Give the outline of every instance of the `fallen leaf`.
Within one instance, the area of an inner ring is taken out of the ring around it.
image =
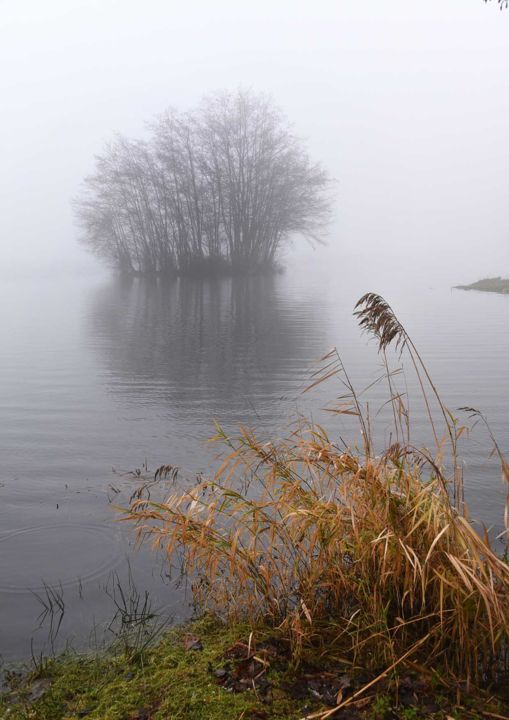
[[[203,650],[203,645],[199,638],[193,635],[186,635],[184,638],[184,647],[186,651],[199,651]]]

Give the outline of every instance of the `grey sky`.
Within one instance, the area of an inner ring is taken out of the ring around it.
[[[493,273],[509,274],[509,213],[507,200],[509,180],[509,12],[474,0],[186,0],[0,0],[0,268],[92,265],[77,247],[69,201],[92,166],[92,157],[115,130],[129,135],[142,135],[145,121],[169,105],[187,109],[210,91],[244,86],[270,93],[294,123],[297,133],[307,137],[312,155],[323,162],[338,180],[336,217],[326,252],[338,258],[344,253],[410,267],[440,265],[453,282]]]

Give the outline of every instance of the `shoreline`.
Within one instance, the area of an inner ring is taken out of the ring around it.
[[[55,658],[38,660],[37,666],[23,673],[6,672],[9,690],[0,694],[0,717],[4,720],[77,720],[85,717],[91,720],[257,720],[296,720],[324,716],[339,703],[345,702],[345,711],[334,716],[362,720],[445,720],[449,718],[473,718],[504,717],[509,709],[509,700],[496,691],[463,694],[460,705],[454,689],[423,664],[416,672],[408,671],[396,686],[390,683],[388,673],[377,677],[339,660],[324,662],[319,651],[306,654],[297,666],[292,663],[283,637],[273,628],[260,626],[252,628],[244,624],[223,624],[208,615],[198,620],[178,626],[166,632],[153,644],[139,652],[116,648],[100,654],[68,653]]]
[[[501,294],[509,294],[509,278],[504,278],[500,277],[485,278],[467,285],[460,285],[454,286],[454,289],[469,290],[476,290],[484,292],[489,292]]]
[[[275,263],[268,265],[261,265],[252,267],[244,266],[235,266],[227,263],[213,264],[204,263],[180,269],[174,269],[167,271],[161,270],[147,271],[132,269],[128,270],[124,270],[120,268],[112,268],[119,276],[127,278],[162,279],[169,281],[173,281],[181,278],[188,279],[210,280],[220,278],[245,278],[266,276],[269,277],[285,273],[285,266],[279,263]]]

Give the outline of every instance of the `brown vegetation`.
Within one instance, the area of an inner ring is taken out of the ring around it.
[[[309,650],[323,658],[337,658],[353,667],[370,668],[376,675],[366,688],[402,667],[426,665],[426,672],[444,677],[448,683],[486,684],[506,670],[509,635],[509,565],[493,550],[487,533],[480,535],[473,527],[465,504],[456,443],[463,430],[445,408],[413,343],[385,300],[371,293],[360,300],[356,309],[362,326],[377,337],[380,352],[384,354],[398,441],[379,456],[373,452],[369,421],[336,351],[329,354],[314,384],[339,375],[348,388],[349,398],[334,409],[336,413],[352,415],[359,420],[363,448],[340,448],[319,425],[300,419],[289,439],[263,442],[245,427],[234,440],[219,429],[217,438],[227,446],[227,454],[213,479],[200,481],[190,489],[173,493],[160,503],[141,492],[133,501],[126,519],[137,524],[140,538],[150,538],[173,558],[180,554],[186,571],[193,576],[197,602],[224,618],[273,625],[290,645],[296,662]],[[408,409],[395,391],[385,352],[391,344],[409,355],[420,381],[437,445],[433,452],[410,445]],[[505,480],[509,482],[509,467],[497,448]]]

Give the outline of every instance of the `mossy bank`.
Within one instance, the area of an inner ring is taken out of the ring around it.
[[[224,626],[208,617],[167,633],[157,644],[140,655],[128,658],[122,653],[107,652],[101,655],[68,654],[41,664],[37,669],[23,673],[7,673],[8,688],[0,697],[0,719],[5,720],[158,720],[290,720],[321,715],[331,710],[340,698],[352,700],[333,717],[372,720],[400,719],[505,718],[509,710],[509,705],[497,691],[469,696],[446,688],[438,678],[423,670],[409,673],[399,679],[397,684],[387,675],[363,693],[362,689],[371,679],[361,671],[329,660],[325,666],[318,656],[305,658],[298,667],[292,666],[283,641],[273,631],[261,629],[254,634],[245,626]]]

